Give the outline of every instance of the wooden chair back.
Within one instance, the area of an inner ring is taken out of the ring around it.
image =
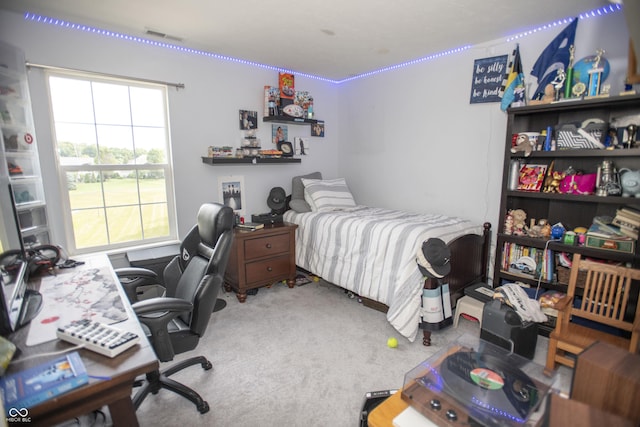
[[[575,357],[596,341],[605,341],[637,354],[640,341],[640,299],[639,293],[640,270],[582,259],[580,254],[574,254],[568,286],[567,295],[556,304],[558,315],[556,326],[549,336],[549,345],[545,372],[550,373],[558,362],[571,367],[575,366]],[[597,327],[597,325],[587,326],[580,324],[577,317],[618,329],[627,333],[612,333],[610,329]]]
[[[575,298],[577,287],[583,288],[581,303],[576,308],[574,303],[569,308],[569,314],[630,332],[635,329],[640,331],[640,298],[637,303],[634,319],[624,320],[632,291],[632,280],[640,280],[640,270],[581,259],[580,253],[574,256],[569,282],[568,296]],[[583,283],[579,283],[578,275],[581,270],[586,272],[586,278]],[[569,316],[565,316],[563,322],[570,322]]]

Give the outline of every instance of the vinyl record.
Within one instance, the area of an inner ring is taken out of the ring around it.
[[[540,398],[540,394],[532,379],[519,369],[508,363],[508,359],[503,360],[491,355],[473,351],[460,351],[447,357],[440,366],[440,374],[443,381],[444,391],[469,408],[469,412],[472,417],[481,419],[494,418],[504,418],[518,422],[525,422],[531,412],[537,408]]]

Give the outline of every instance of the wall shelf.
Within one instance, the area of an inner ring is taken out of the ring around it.
[[[317,124],[318,122],[322,122],[322,120],[303,118],[299,118],[281,115],[279,116],[267,116],[263,117],[263,122],[289,123],[298,124]]]
[[[255,164],[259,165],[268,164],[276,164],[297,163],[301,163],[301,159],[292,157],[272,158],[240,158],[230,157],[226,158],[222,157],[202,157],[203,163],[211,165],[224,165]]]

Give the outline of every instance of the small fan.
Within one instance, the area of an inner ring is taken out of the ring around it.
[[[272,214],[283,214],[286,209],[286,194],[285,190],[281,187],[273,187],[270,191],[267,202]]]

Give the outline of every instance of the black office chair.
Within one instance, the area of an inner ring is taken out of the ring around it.
[[[198,221],[181,244],[180,253],[168,264],[163,273],[165,292],[164,296],[138,300],[138,290],[140,286],[153,285],[158,276],[152,271],[139,268],[121,268],[116,271],[135,312],[145,330],[159,360],[165,362],[173,360],[175,355],[195,349],[206,330],[221,287],[233,240],[233,230],[234,214],[231,208],[215,203],[203,204],[198,213]],[[188,387],[169,378],[173,374],[189,366],[199,364],[207,371],[213,366],[204,356],[198,356],[180,362],[162,371],[156,371],[146,375],[146,380],[136,382],[136,386],[142,387],[132,399],[136,410],[149,393],[155,394],[163,387],[192,401],[200,413],[208,413],[209,405],[198,393]]]

